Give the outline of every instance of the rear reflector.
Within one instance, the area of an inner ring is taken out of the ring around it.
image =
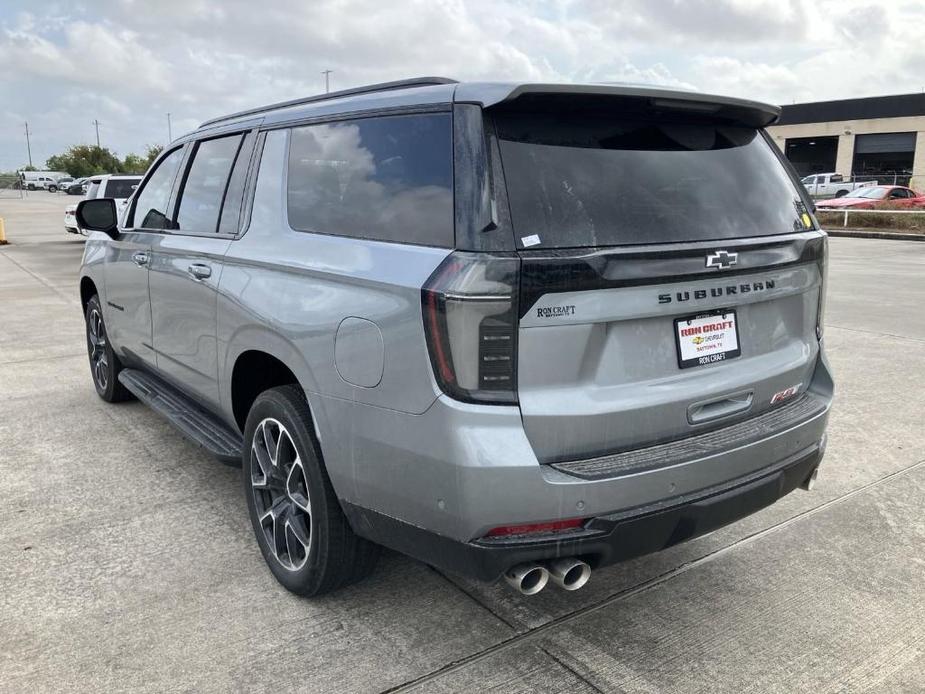
[[[578,529],[582,527],[586,520],[582,518],[517,525],[501,526],[494,528],[487,533],[486,537],[510,536],[558,532],[558,531]]]

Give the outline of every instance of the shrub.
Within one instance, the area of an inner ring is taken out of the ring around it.
[[[902,207],[895,205],[884,205],[877,208],[877,212],[863,211],[848,212],[847,228],[864,228],[906,231],[925,231],[925,207],[919,208]],[[822,227],[836,229],[845,227],[845,213],[835,210],[830,211],[816,210],[816,216]],[[892,210],[915,210],[919,214],[884,214],[880,212]]]

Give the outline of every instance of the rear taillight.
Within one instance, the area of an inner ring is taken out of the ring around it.
[[[816,333],[817,339],[821,340],[824,334],[824,325],[827,283],[828,253],[829,251],[828,237],[823,238],[823,249],[818,261],[821,280],[818,299]]]
[[[516,404],[517,291],[520,259],[514,255],[457,252],[449,255],[433,273],[422,290],[423,319],[428,348],[435,376],[441,389],[450,396],[463,401],[500,404]]]

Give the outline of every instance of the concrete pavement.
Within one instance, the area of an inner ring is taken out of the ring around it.
[[[0,598],[0,691],[346,691],[663,692],[924,691],[925,675],[925,437],[921,425],[925,372],[925,245],[913,242],[833,238],[826,339],[838,386],[828,451],[815,492],[795,492],[769,509],[694,542],[595,573],[587,587],[575,594],[550,589],[528,599],[501,585],[485,586],[449,577],[396,554],[388,554],[370,580],[314,602],[295,598],[279,587],[265,568],[247,522],[238,471],[212,461],[139,403],[111,406],[99,401],[90,382],[76,284],[82,241],[63,232],[63,207],[75,199],[38,192],[23,200],[0,199],[10,245],[0,249]]]

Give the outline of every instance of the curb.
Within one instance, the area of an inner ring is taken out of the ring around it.
[[[835,230],[823,229],[830,237],[843,237],[894,240],[917,241],[925,241],[925,234],[915,233],[908,234],[893,232],[882,232],[870,230],[853,230],[847,229]]]

